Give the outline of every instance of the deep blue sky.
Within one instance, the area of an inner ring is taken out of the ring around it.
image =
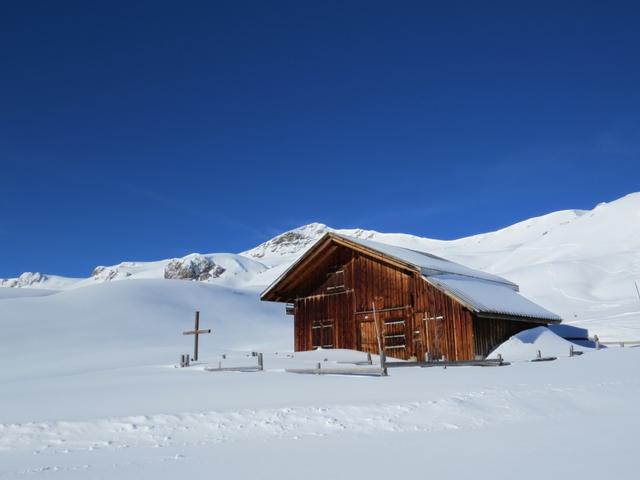
[[[190,252],[241,251],[287,229],[316,220],[337,227],[359,227],[449,239],[499,228],[528,217],[566,208],[589,208],[640,188],[640,3],[630,2],[317,2],[153,2],[16,2],[3,4],[0,27],[0,278],[27,270],[85,277],[95,265],[180,256]]]

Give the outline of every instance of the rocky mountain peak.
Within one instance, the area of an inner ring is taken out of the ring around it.
[[[209,257],[199,254],[194,254],[181,258],[171,259],[166,266],[164,272],[164,279],[182,279],[204,281],[220,277],[227,269],[217,264]]]
[[[316,241],[326,233],[334,230],[321,223],[311,223],[286,232],[275,237],[263,243],[252,249],[242,253],[242,255],[266,261],[266,263],[271,263],[269,260],[279,257],[290,257],[298,254]]]

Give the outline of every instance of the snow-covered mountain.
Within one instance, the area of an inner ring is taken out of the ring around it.
[[[17,288],[43,288],[57,290],[63,290],[72,286],[83,279],[65,277],[54,275],[43,274],[39,272],[25,272],[18,277],[5,279],[0,278],[0,287]]]
[[[49,289],[54,290],[69,290],[112,281],[143,279],[162,279],[202,281],[212,283],[217,283],[227,286],[244,286],[252,283],[253,279],[267,269],[266,265],[242,255],[224,253],[204,254],[195,253],[179,258],[167,259],[151,262],[138,262],[128,261],[110,266],[96,266],[88,278],[72,278],[33,272],[26,272],[16,278],[0,279],[0,287]]]
[[[547,308],[560,314],[566,322],[579,324],[599,333],[606,338],[635,338],[640,336],[640,303],[634,282],[640,282],[640,193],[634,193],[609,203],[601,203],[592,210],[564,210],[526,220],[497,231],[449,241],[436,240],[403,234],[390,234],[358,229],[336,231],[344,234],[432,253],[463,264],[505,277],[519,284],[523,293]],[[272,267],[266,274],[279,272],[331,228],[320,224],[311,224],[286,233],[241,254],[258,260]]]
[[[407,459],[410,471],[421,471],[425,446],[438,453],[434,471],[442,476],[477,476],[478,465],[504,464],[520,478],[601,478],[615,469],[633,472],[635,432],[640,426],[634,407],[640,399],[639,348],[586,349],[580,357],[569,357],[568,343],[541,327],[523,332],[497,350],[512,365],[502,368],[397,368],[386,378],[337,375],[297,375],[285,373],[291,368],[352,368],[366,357],[358,351],[331,350],[293,353],[293,326],[282,305],[259,301],[259,291],[330,228],[316,223],[286,233],[242,254],[192,254],[181,258],[96,267],[86,279],[74,279],[31,273],[3,283],[18,288],[0,288],[0,478],[20,478],[33,474],[63,478],[165,478],[214,472],[227,477],[287,478],[285,464],[311,478],[326,479],[326,471],[310,468],[318,451],[327,452],[348,475],[378,478],[398,474],[396,458]],[[531,219],[498,231],[452,241],[432,240],[408,235],[346,229],[338,232],[431,252],[515,280],[526,295],[608,340],[640,338],[640,315],[632,281],[638,277],[640,195],[635,194],[585,212],[563,211]],[[193,327],[194,311],[200,311],[201,327],[213,330],[200,338],[200,360],[189,368],[174,368],[181,354],[193,352],[193,337],[182,334]],[[252,351],[264,353],[264,372],[205,372],[205,367],[237,367],[257,364]],[[461,450],[475,457],[465,471],[446,453]],[[366,462],[383,441],[389,450],[388,462]],[[559,357],[555,362],[529,362],[538,352]],[[582,462],[575,459],[603,457],[607,462]],[[522,468],[522,451],[535,460]],[[485,478],[496,478],[492,468],[484,468]]]
[[[634,193],[609,203],[601,203],[592,210],[564,210],[529,219],[496,231],[449,241],[438,240],[398,233],[384,233],[360,229],[335,229],[316,222],[286,232],[242,253],[191,254],[184,257],[153,262],[124,262],[117,265],[96,267],[88,278],[78,279],[28,272],[15,279],[0,280],[0,285],[8,287],[68,290],[106,282],[136,279],[176,279],[200,281],[228,287],[257,289],[268,285],[317,240],[329,231],[432,253],[463,264],[505,277],[519,284],[523,293],[547,308],[561,315],[567,322],[595,328],[606,337],[630,337],[640,333],[640,305],[634,282],[640,279],[640,193]]]

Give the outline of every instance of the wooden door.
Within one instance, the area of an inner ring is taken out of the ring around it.
[[[378,349],[376,333],[376,329],[373,321],[368,320],[366,321],[359,321],[359,341],[358,350],[371,353],[378,354]]]

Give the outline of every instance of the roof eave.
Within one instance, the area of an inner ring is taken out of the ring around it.
[[[293,296],[286,298],[272,295],[273,292],[280,283],[301,264],[323,245],[328,239],[339,245],[345,246],[354,250],[362,252],[371,256],[376,257],[389,264],[419,273],[420,269],[414,265],[397,258],[367,247],[355,242],[350,241],[348,237],[332,232],[327,232],[268,287],[259,295],[262,301],[286,302],[294,300]]]
[[[319,248],[326,239],[331,238],[332,232],[328,232],[321,237],[294,262],[281,274],[260,294],[260,301],[272,301],[276,302],[289,301],[288,299],[283,299],[282,297],[270,296],[275,288],[285,278],[307,258],[308,258],[311,253]]]
[[[533,323],[548,324],[552,323],[554,324],[558,324],[562,322],[561,318],[534,317],[517,315],[499,312],[483,311],[479,311],[475,313],[479,318],[496,319],[500,319],[514,321],[528,322]]]

